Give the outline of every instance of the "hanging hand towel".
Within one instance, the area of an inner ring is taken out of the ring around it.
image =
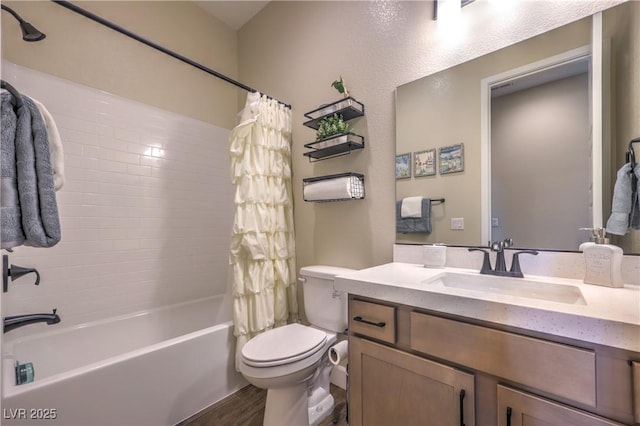
[[[640,230],[640,163],[636,163],[634,168],[635,180],[636,184],[634,189],[632,189],[632,203],[630,217],[630,229],[636,230]]]
[[[402,218],[422,218],[422,203],[423,197],[416,196],[414,197],[407,197],[402,200],[401,213]]]
[[[431,233],[431,199],[427,198],[423,198],[421,202],[421,207],[422,217],[418,218],[414,218],[410,217],[406,218],[402,218],[402,201],[396,201],[396,233]]]
[[[53,117],[42,103],[34,99],[32,99],[42,116],[46,126],[48,138],[51,162],[53,171],[54,185],[56,191],[60,190],[64,184],[65,179],[64,164],[64,156],[62,142],[58,129]]]
[[[629,229],[640,229],[640,211],[638,191],[633,192],[632,185],[632,180],[631,165],[627,162],[617,171],[617,178],[614,189],[612,204],[612,212],[606,224],[606,231],[611,234],[620,235],[625,235]],[[636,164],[633,173],[640,177],[640,164]]]

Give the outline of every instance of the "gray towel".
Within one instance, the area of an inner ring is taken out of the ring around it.
[[[632,204],[629,222],[630,229],[636,230],[640,230],[640,163],[636,163],[634,168],[635,180],[636,180],[635,191],[632,192]]]
[[[1,118],[1,149],[0,168],[1,176],[0,199],[0,248],[6,249],[24,244],[25,239],[22,227],[17,185],[17,177],[15,155],[15,138],[17,119],[14,109],[14,103],[13,96],[8,93],[2,93],[0,106]]]
[[[422,218],[401,218],[401,211],[402,201],[396,201],[396,233],[431,233],[431,199],[427,198],[423,198],[421,207],[422,209]]]
[[[16,125],[14,142],[15,146],[15,164],[17,187],[22,229],[25,239],[24,244],[37,247],[52,247],[60,241],[61,235],[57,204],[55,194],[52,166],[45,123],[35,103],[26,96],[22,95],[23,106],[16,111]],[[5,96],[13,96],[3,92],[2,105],[4,110],[5,104]],[[2,248],[8,248],[3,239]],[[2,139],[3,145],[5,141],[4,135]],[[5,115],[3,110],[3,120]]]
[[[612,212],[607,222],[606,227],[607,233],[619,235],[625,235],[631,229],[640,229],[640,198],[637,188],[635,192],[632,189],[632,176],[630,163],[626,163],[618,170],[614,190],[612,202]],[[634,171],[636,178],[640,178],[640,163],[635,165]]]

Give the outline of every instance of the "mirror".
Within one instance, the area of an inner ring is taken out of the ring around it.
[[[589,233],[578,228],[605,226],[611,211],[611,200],[617,171],[624,163],[629,141],[640,134],[639,112],[640,46],[636,40],[640,21],[640,2],[628,2],[604,11],[596,25],[588,17],[516,44],[398,87],[396,93],[396,145],[397,163],[411,157],[411,177],[396,178],[396,199],[419,196],[446,201],[431,205],[431,233],[396,233],[396,242],[408,244],[445,243],[451,245],[486,246],[491,241],[512,237],[517,247],[576,251],[580,243],[589,240]],[[640,231],[634,230],[620,237],[610,235],[612,243],[621,246],[626,253],[640,253]],[[423,162],[427,151],[436,149],[435,174],[414,172],[416,158]],[[446,161],[452,146],[461,157],[461,164],[450,173],[439,168],[451,164]],[[603,33],[592,46],[592,27]]]

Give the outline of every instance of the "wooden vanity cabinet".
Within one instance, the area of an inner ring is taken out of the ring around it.
[[[597,417],[585,412],[530,394],[503,386],[499,384],[497,388],[498,402],[498,419],[497,426],[539,426],[552,425],[563,426],[567,425],[584,426],[613,426],[621,424],[601,417]]]
[[[473,375],[458,369],[388,346],[396,344],[398,340],[397,307],[388,305],[351,298],[349,305],[349,401],[349,425],[406,425],[475,426],[475,396]]]
[[[640,425],[637,419],[640,412],[636,395],[640,394],[640,381],[635,377],[640,369],[631,367],[640,365],[640,353],[625,351],[523,330],[516,330],[434,312],[426,312],[413,307],[349,295],[349,425],[378,425],[559,426]]]

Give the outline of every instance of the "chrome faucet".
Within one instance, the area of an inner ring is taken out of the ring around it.
[[[23,326],[39,322],[45,322],[49,325],[57,324],[62,320],[56,313],[57,309],[53,309],[53,313],[49,314],[48,313],[30,314],[10,316],[4,318],[3,329],[4,333]]]
[[[513,254],[511,268],[507,271],[504,253],[505,249],[513,246],[513,239],[509,238],[502,241],[496,241],[491,244],[491,251],[496,252],[496,259],[495,268],[492,268],[488,250],[477,248],[469,248],[469,251],[479,251],[484,253],[483,264],[480,271],[481,274],[522,278],[524,277],[520,267],[519,258],[519,254],[529,254],[536,255],[539,253],[535,250],[524,250],[518,251]]]

